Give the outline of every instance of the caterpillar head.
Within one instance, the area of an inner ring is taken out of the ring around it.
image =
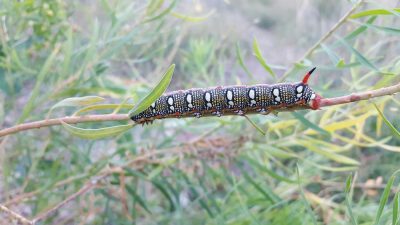
[[[314,92],[308,85],[308,81],[311,75],[314,71],[317,68],[315,67],[309,71],[304,77],[303,80],[295,85],[295,89],[296,97],[298,97],[305,101],[305,104],[309,106],[310,108],[314,110],[319,109],[320,105],[320,102],[322,97]]]

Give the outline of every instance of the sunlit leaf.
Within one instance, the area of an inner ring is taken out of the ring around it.
[[[266,134],[259,126],[246,115],[245,114],[245,119],[246,117],[247,121],[249,121],[251,125],[263,135],[265,136]]]
[[[131,124],[115,126],[96,129],[85,129],[76,127],[66,123],[65,122],[61,120],[61,123],[65,129],[74,135],[84,139],[99,139],[114,136],[122,133],[132,128],[135,124]]]
[[[174,72],[175,64],[172,64],[165,73],[162,78],[153,90],[136,105],[129,113],[129,117],[131,117],[140,113],[144,111],[163,94],[168,87],[172,78]]]
[[[384,15],[393,15],[394,13],[395,12],[399,12],[400,14],[400,8],[394,8],[392,9],[394,12],[391,12],[391,10],[383,9],[378,9],[368,10],[353,14],[348,18],[350,18],[354,19],[363,17],[367,16]]]
[[[393,199],[393,206],[392,213],[393,211],[392,220],[392,225],[397,225],[399,221],[399,192],[396,192],[396,193]]]
[[[272,69],[270,67],[266,62],[263,56],[262,55],[261,51],[259,47],[259,45],[256,38],[254,38],[253,43],[253,48],[254,54],[260,63],[268,73],[269,73],[275,78],[276,76]]]
[[[292,115],[296,118],[307,127],[316,131],[322,134],[323,135],[330,137],[330,133],[326,130],[318,126],[317,124],[313,123],[307,119],[301,114],[297,112],[292,112]]]
[[[73,114],[74,116],[79,115],[83,113],[97,110],[114,109],[114,110],[120,107],[123,109],[133,109],[131,108],[135,105],[131,104],[98,104],[96,105],[92,105],[85,107],[81,109],[80,109]]]
[[[346,186],[345,191],[346,195],[345,204],[346,202],[347,211],[351,221],[352,225],[357,225],[357,220],[354,215],[352,210],[351,203],[351,189],[352,179],[352,175],[349,175],[346,181]]]
[[[172,12],[171,15],[183,20],[190,22],[201,22],[209,18],[214,12],[214,10],[211,11],[204,16],[199,17],[184,15],[176,12]]]

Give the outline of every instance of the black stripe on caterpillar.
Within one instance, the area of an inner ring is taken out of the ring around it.
[[[218,87],[202,89],[193,89],[176,91],[164,94],[158,99],[148,108],[137,115],[132,116],[131,119],[137,123],[149,123],[156,119],[187,117],[196,117],[216,115],[216,116],[229,115],[242,115],[254,113],[267,114],[274,111],[282,111],[302,108],[319,109],[320,96],[316,94],[307,84],[309,77],[315,69],[315,67],[306,74],[301,82],[295,83],[283,83],[271,85],[266,84],[262,84],[250,86],[236,86]]]

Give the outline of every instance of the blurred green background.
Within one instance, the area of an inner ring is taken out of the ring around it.
[[[398,182],[389,178],[400,166],[400,140],[383,121],[372,103],[376,104],[394,126],[400,128],[399,96],[386,96],[378,99],[331,107],[316,111],[283,112],[276,116],[251,115],[251,120],[267,134],[262,134],[244,118],[240,116],[159,120],[148,126],[137,126],[121,135],[100,140],[86,140],[73,136],[60,126],[31,130],[0,139],[0,203],[30,219],[37,217],[66,199],[71,198],[67,203],[42,220],[38,224],[398,224]],[[0,0],[0,129],[20,123],[45,119],[51,107],[63,99],[81,96],[102,96],[107,104],[136,103],[152,89],[172,62],[177,65],[169,90],[226,85],[289,82],[299,81],[310,68],[318,66],[309,86],[324,97],[342,96],[350,93],[375,89],[399,83],[400,63],[400,17],[399,2],[394,0],[364,2],[311,0],[293,1],[251,0],[203,1],[199,0],[181,1],[156,0],[142,1],[114,0],[88,1],[32,0],[18,1]],[[50,116],[55,118],[72,115],[79,107],[55,108]],[[267,64],[276,76],[267,72],[254,55],[254,38]],[[310,55],[304,54],[335,25],[339,26]],[[82,128],[98,128],[126,123],[106,122],[101,123],[77,124]],[[91,189],[72,198],[73,194],[99,177],[103,178]],[[14,220],[8,214],[0,213],[0,224],[12,224]],[[91,111],[86,114],[112,113],[113,109]],[[341,23],[340,20],[353,6],[355,11]],[[129,109],[123,108],[120,113],[127,113]]]

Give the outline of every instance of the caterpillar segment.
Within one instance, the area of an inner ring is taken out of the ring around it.
[[[308,85],[308,81],[311,74],[315,69],[315,67],[306,74],[301,82],[295,83],[283,83],[270,85],[266,84],[262,84],[250,86],[236,86],[218,87],[202,89],[193,89],[176,91],[164,94],[158,99],[148,108],[142,112],[131,117],[132,120],[142,124],[151,123],[156,119],[190,117],[214,116],[233,115],[241,115],[258,113],[266,115],[272,112],[287,111],[297,109],[318,109],[321,97],[312,90]]]

